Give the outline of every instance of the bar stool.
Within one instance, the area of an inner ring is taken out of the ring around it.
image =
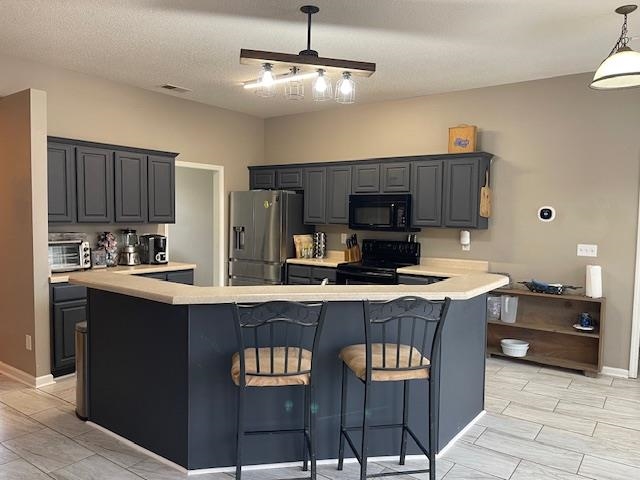
[[[360,480],[372,477],[429,472],[429,480],[436,480],[435,459],[438,434],[438,413],[439,403],[436,383],[439,377],[441,333],[450,303],[448,297],[443,301],[430,301],[415,297],[403,297],[391,301],[379,302],[363,301],[365,329],[365,344],[351,345],[341,349],[339,356],[342,361],[341,423],[340,427],[338,471],[343,469],[345,439],[360,464]],[[429,469],[424,469],[367,475],[368,441],[369,429],[401,428],[400,466],[405,464],[407,433],[429,460]],[[370,388],[373,382],[403,382],[403,400],[402,423],[379,425],[370,425],[367,413],[370,402]],[[429,434],[428,449],[422,444],[408,424],[409,404],[409,388],[411,380],[426,380],[429,394]],[[364,402],[362,426],[346,426],[347,380],[347,368],[364,384]],[[361,450],[357,449],[348,432],[361,429]]]
[[[235,331],[239,349],[232,357],[231,376],[234,383],[238,387],[236,453],[236,479],[241,480],[242,448],[245,434],[303,433],[303,471],[308,471],[308,457],[311,461],[311,479],[316,480],[315,425],[315,412],[311,413],[311,406],[314,396],[313,387],[312,360],[317,354],[318,341],[326,312],[326,302],[307,304],[283,301],[274,301],[258,304],[242,305],[234,304]],[[298,429],[245,431],[244,413],[246,389],[250,387],[281,387],[283,386],[300,386],[304,388],[304,411],[303,428]]]

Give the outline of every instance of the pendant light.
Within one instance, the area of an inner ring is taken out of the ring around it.
[[[343,104],[350,104],[355,102],[355,90],[356,86],[354,81],[351,77],[351,72],[343,72],[342,77],[336,84],[335,98],[336,102]]]
[[[269,63],[264,63],[259,71],[258,76],[257,87],[255,91],[257,95],[266,98],[275,96],[276,92],[275,83],[276,78],[272,71],[272,65]]]
[[[304,99],[304,87],[303,78],[299,75],[299,71],[298,67],[290,67],[290,76],[285,85],[284,95],[287,99],[296,100],[300,100]]]
[[[600,65],[595,73],[593,80],[589,87],[595,89],[620,89],[640,86],[640,53],[634,51],[627,45],[630,40],[627,34],[627,15],[631,13],[637,9],[637,5],[626,5],[617,8],[615,12],[624,16],[624,19],[620,36],[618,40],[608,56]]]
[[[313,99],[316,101],[324,101],[332,99],[332,87],[330,79],[325,75],[325,71],[322,69],[318,69],[318,74],[317,78],[313,81]]]

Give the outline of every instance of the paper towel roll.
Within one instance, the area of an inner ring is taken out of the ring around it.
[[[598,298],[602,297],[602,273],[601,266],[597,265],[587,265],[586,270],[586,285],[585,292],[586,296],[593,298]]]

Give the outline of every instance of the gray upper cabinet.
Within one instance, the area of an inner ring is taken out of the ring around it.
[[[452,159],[444,162],[444,215],[443,226],[450,227],[487,228],[480,224],[479,211],[479,180],[480,162],[475,158],[465,158],[463,159]]]
[[[326,187],[327,167],[314,167],[304,169],[304,223],[309,224],[326,224]]]
[[[112,223],[114,219],[114,183],[113,154],[112,150],[80,146],[76,148],[77,188],[77,218],[79,222],[90,223]]]
[[[382,190],[384,193],[405,192],[410,192],[411,162],[389,162],[381,164]]]
[[[327,168],[327,215],[326,222],[330,224],[348,224],[349,208],[349,196],[351,192],[352,176],[352,167],[350,166],[332,166]]]
[[[73,146],[55,143],[48,143],[48,165],[47,169],[48,177],[48,223],[72,223],[76,221],[76,193],[75,150]]]
[[[256,169],[250,171],[250,189],[272,189],[276,188],[276,173],[275,169]]]
[[[146,222],[148,217],[147,206],[147,155],[137,153],[123,152],[115,152],[114,162],[115,170],[115,221],[126,223],[139,223]]]
[[[276,188],[280,189],[299,190],[303,188],[302,168],[281,168],[276,170]]]
[[[380,191],[380,164],[369,164],[357,165],[357,164],[353,166],[353,172],[352,193],[376,193]]]
[[[411,182],[412,200],[412,226],[425,227],[438,227],[442,225],[442,193],[443,171],[443,160],[426,160],[424,161],[417,161],[412,164]]]
[[[151,223],[175,223],[175,158],[162,156],[149,155],[148,160],[148,221]]]

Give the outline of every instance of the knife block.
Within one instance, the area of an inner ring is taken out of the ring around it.
[[[347,262],[357,262],[361,261],[361,254],[359,245],[357,245],[357,246],[345,249],[344,252],[344,260]]]

